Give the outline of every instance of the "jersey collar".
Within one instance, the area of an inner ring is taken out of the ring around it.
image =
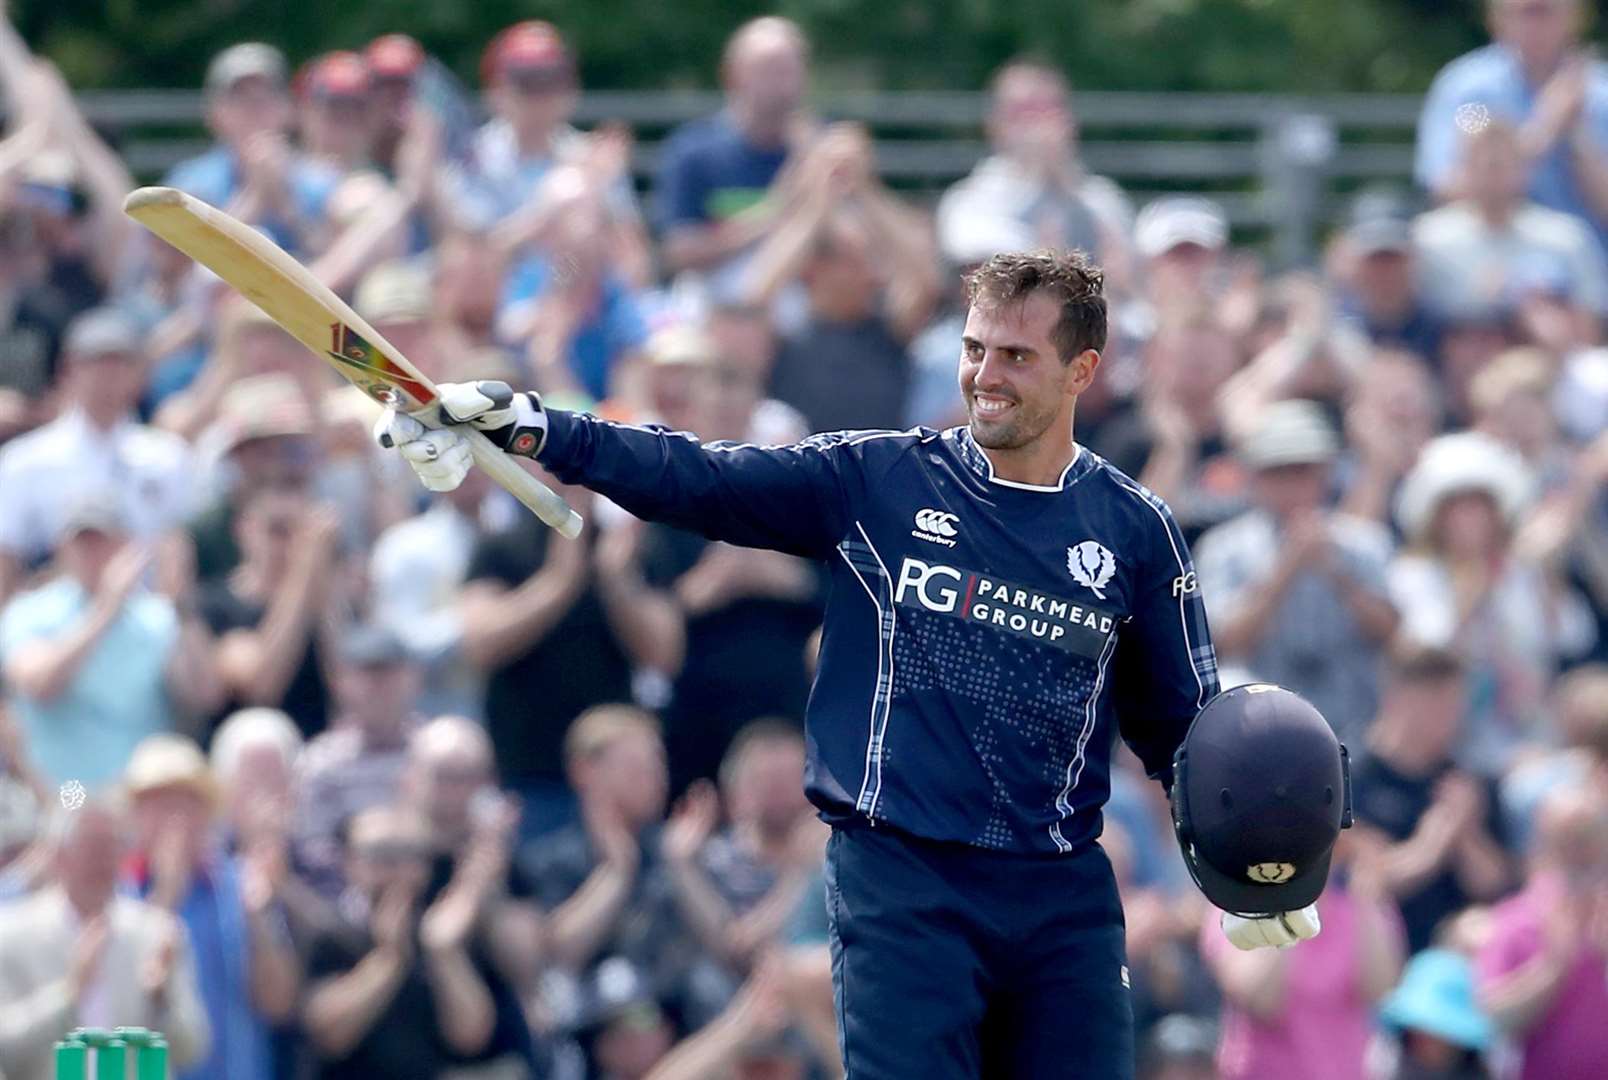
[[[1094,454],[1074,441],[1074,455],[1053,486],[1027,484],[995,477],[991,460],[981,447],[977,445],[966,425],[948,430],[945,435],[954,445],[958,455],[972,471],[989,483],[1020,490],[1039,492],[1058,492],[1064,490],[1077,480],[1093,466]]]

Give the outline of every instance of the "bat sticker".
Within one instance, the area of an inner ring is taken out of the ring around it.
[[[370,395],[385,404],[395,404],[397,387],[422,405],[431,403],[436,397],[430,390],[394,366],[381,351],[344,323],[334,321],[331,325],[332,347],[326,354],[337,363],[377,377],[378,381],[366,378],[360,383]]]

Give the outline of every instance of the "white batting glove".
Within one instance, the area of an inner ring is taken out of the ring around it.
[[[515,393],[505,382],[487,380],[470,383],[447,383],[438,385],[439,405],[443,420],[454,423],[467,423],[481,431],[495,444],[507,452],[530,457],[536,456],[545,441],[547,421],[538,396],[532,392]]]
[[[1321,929],[1317,906],[1313,904],[1299,910],[1252,918],[1224,912],[1221,917],[1221,927],[1228,940],[1238,948],[1247,951],[1263,947],[1283,948],[1317,936]]]
[[[410,466],[427,489],[437,492],[451,491],[460,486],[473,464],[472,454],[466,439],[460,433],[447,429],[429,429],[409,415],[388,408],[374,429],[376,441],[383,447],[396,449]]]

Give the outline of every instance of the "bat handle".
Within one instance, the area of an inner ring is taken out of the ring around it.
[[[488,439],[482,432],[466,425],[453,428],[467,439],[476,464],[493,480],[512,494],[541,520],[567,538],[575,538],[581,531],[584,523],[582,517],[559,496]]]

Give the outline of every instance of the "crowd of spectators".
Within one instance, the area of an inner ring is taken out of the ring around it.
[[[820,430],[960,423],[956,378],[964,270],[1000,250],[1079,246],[1106,267],[1113,338],[1076,418],[1076,438],[1170,501],[1196,554],[1225,684],[1271,680],[1309,696],[1349,746],[1357,823],[1337,848],[1319,937],[1286,950],[1239,953],[1225,942],[1176,854],[1163,790],[1120,750],[1103,832],[1123,894],[1142,1077],[1584,1080],[1608,1076],[1608,152],[1608,69],[1581,46],[1579,0],[1489,0],[1494,43],[1450,64],[1425,97],[1415,190],[1362,192],[1313,269],[1274,272],[1234,242],[1224,210],[1205,195],[1134,200],[1081,163],[1074,98],[1062,71],[1034,59],[1009,62],[988,84],[987,157],[932,205],[888,189],[864,128],[821,120],[809,107],[810,44],[791,21],[762,17],[732,35],[718,70],[726,106],[662,143],[651,184],[633,183],[631,133],[616,124],[577,130],[577,59],[555,26],[523,21],[489,43],[479,73],[487,121],[441,92],[440,66],[402,34],[309,59],[294,75],[275,47],[243,42],[213,58],[203,88],[212,147],[165,179],[267,231],[436,379],[502,378],[562,405],[721,439],[783,444]],[[590,523],[576,541],[549,532],[483,477],[431,498],[369,441],[376,409],[264,316],[119,213],[134,179],[54,70],[0,19],[0,85],[10,106],[0,171],[0,1077],[45,1080],[53,1041],[76,1025],[144,1025],[166,1032],[180,1078],[385,1077],[746,1080],[839,1076],[821,868],[824,830],[803,798],[803,712],[824,596],[815,566],[640,521],[578,489],[563,492]]]

